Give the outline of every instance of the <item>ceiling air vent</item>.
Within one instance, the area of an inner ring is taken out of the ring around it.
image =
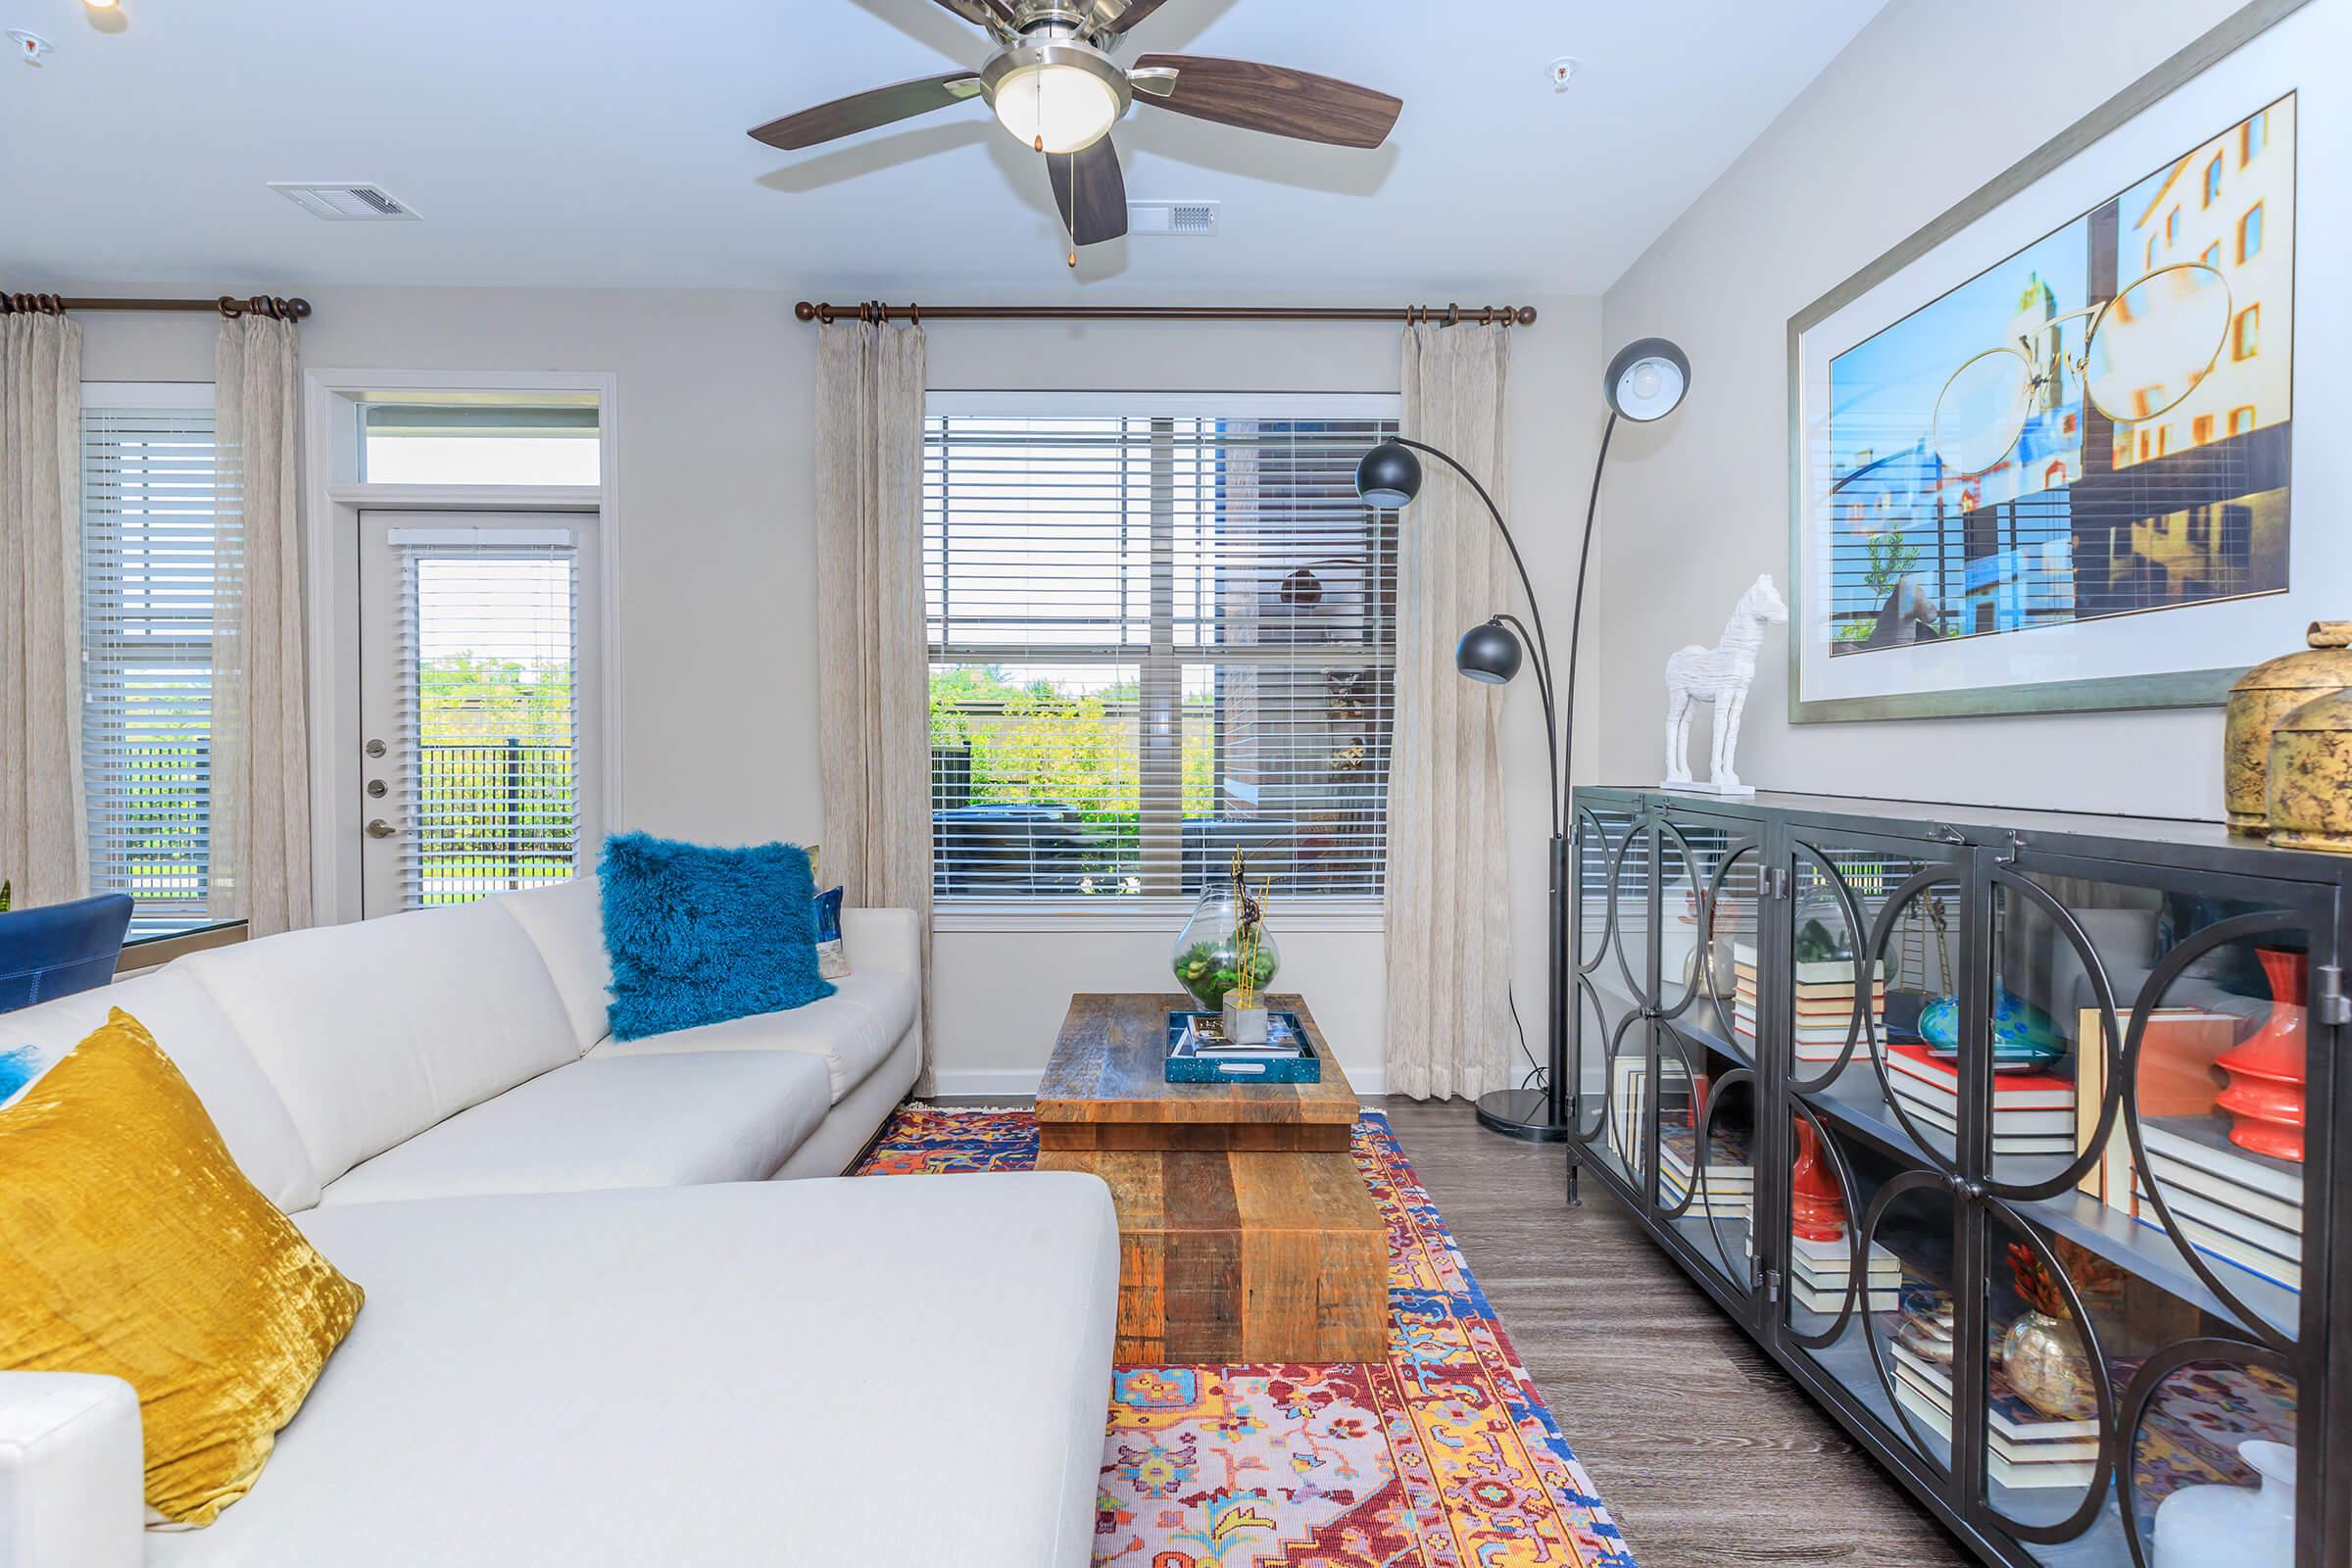
[[[270,182],[270,186],[323,221],[351,221],[416,220],[417,215],[378,186],[367,183],[333,182]]]
[[[1219,231],[1220,204],[1215,202],[1145,202],[1130,204],[1130,233],[1137,236],[1214,237]]]

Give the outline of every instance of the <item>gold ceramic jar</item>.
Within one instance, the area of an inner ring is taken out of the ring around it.
[[[2266,780],[2275,727],[2287,713],[2319,698],[2352,689],[2352,621],[2315,621],[2307,632],[2309,648],[2252,667],[2233,687],[2228,705],[2225,756],[2225,783],[2229,827],[2232,832],[2259,837],[2269,831],[2270,817]]]
[[[2352,855],[2352,692],[2338,692],[2299,706],[2277,722],[2267,768],[2270,841],[2283,847]]]

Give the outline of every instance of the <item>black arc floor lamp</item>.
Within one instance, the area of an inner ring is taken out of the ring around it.
[[[1569,1138],[1575,1121],[1569,1098],[1567,1044],[1570,963],[1565,945],[1571,882],[1569,860],[1574,832],[1564,740],[1573,745],[1573,708],[1582,608],[1602,470],[1618,421],[1652,422],[1678,409],[1690,388],[1690,361],[1676,343],[1653,336],[1627,345],[1611,362],[1602,383],[1609,414],[1595,465],[1584,526],[1569,630],[1566,685],[1557,684],[1541,609],[1519,549],[1497,504],[1477,477],[1446,452],[1417,441],[1396,437],[1374,448],[1359,463],[1355,487],[1364,501],[1381,510],[1402,510],[1419,497],[1424,475],[1417,452],[1440,459],[1469,484],[1493,516],[1518,572],[1533,626],[1504,611],[1463,633],[1456,650],[1456,669],[1468,679],[1496,685],[1513,681],[1526,662],[1526,642],[1534,643],[1536,676],[1544,711],[1550,777],[1549,911],[1546,956],[1548,995],[1547,1050],[1541,1086],[1492,1092],[1477,1101],[1477,1116],[1489,1129],[1529,1141],[1555,1142]]]

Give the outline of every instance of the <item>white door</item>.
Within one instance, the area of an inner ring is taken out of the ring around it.
[[[565,880],[592,862],[603,837],[599,556],[594,515],[365,511],[361,514],[361,710],[363,729],[363,912],[369,917]]]

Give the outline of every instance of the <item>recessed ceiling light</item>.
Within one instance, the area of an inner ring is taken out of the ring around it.
[[[86,8],[95,11],[109,11],[118,9],[120,0],[82,0]]]

